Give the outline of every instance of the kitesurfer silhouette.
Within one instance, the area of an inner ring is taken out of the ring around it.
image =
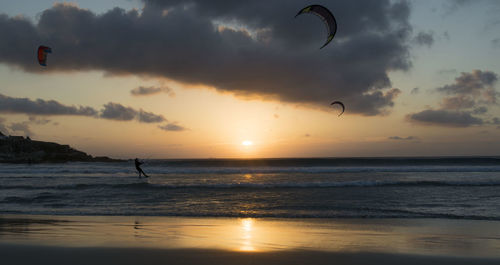
[[[136,169],[137,170],[139,174],[139,178],[141,178],[141,174],[142,174],[146,177],[150,177],[145,174],[147,173],[144,173],[144,172],[140,167],[141,164],[143,164],[143,162],[141,162],[137,159],[139,158],[135,158],[135,162],[134,160]]]

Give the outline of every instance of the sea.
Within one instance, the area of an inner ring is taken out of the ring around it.
[[[66,215],[99,216],[169,216],[192,217],[289,218],[429,218],[483,220],[500,220],[500,157],[424,157],[420,158],[297,158],[275,159],[204,159],[146,160],[142,167],[150,178],[139,178],[132,160],[123,162],[101,163],[8,164],[0,164],[0,214]]]

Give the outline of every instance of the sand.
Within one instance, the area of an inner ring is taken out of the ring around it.
[[[406,264],[500,264],[500,222],[490,221],[427,219],[272,219],[224,218],[143,217],[0,215],[0,264],[239,264]]]
[[[140,248],[74,248],[18,245],[0,245],[0,256],[3,264],[16,264],[20,265],[27,264],[49,265],[60,264],[84,265],[117,264],[127,265],[148,264],[170,264],[174,265],[181,264],[187,265],[194,264],[236,264],[240,265],[253,264],[272,264],[276,265],[309,264],[335,264],[339,265],[346,264],[383,264],[387,265],[396,264],[403,264],[407,265],[420,264],[500,264],[500,259],[473,258],[437,256],[429,256],[396,254],[352,252],[354,253],[336,252],[304,251],[305,250],[269,252],[235,252],[219,250],[187,249],[162,249]]]

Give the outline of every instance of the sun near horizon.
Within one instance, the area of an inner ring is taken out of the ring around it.
[[[253,20],[238,13],[196,12],[196,8],[168,9],[170,4],[153,1],[120,1],[107,3],[79,1],[66,3],[44,0],[28,6],[13,1],[3,4],[1,26],[5,28],[2,40],[9,40],[9,45],[0,50],[0,131],[4,134],[29,136],[33,139],[66,144],[95,156],[171,158],[246,157],[449,156],[497,155],[500,149],[499,64],[500,35],[489,24],[496,17],[489,13],[491,3],[467,3],[471,8],[457,8],[447,12],[444,4],[415,1],[399,5],[383,2],[378,10],[344,8],[359,13],[366,21],[343,16],[339,8],[339,29],[330,43],[321,49],[325,28],[317,18],[305,16],[293,17],[302,4],[282,6],[278,15],[255,14],[262,23],[255,24]],[[34,51],[43,45],[51,48],[43,65],[38,65]],[[405,16],[397,17],[386,11],[407,6]],[[84,22],[94,29],[82,30],[78,18],[90,18]],[[331,105],[335,100],[345,104],[345,112],[339,116],[339,104]],[[110,50],[107,44],[125,43]],[[368,26],[381,20],[387,22],[375,27]],[[115,31],[113,25],[120,25],[122,34]],[[464,21],[463,17],[476,17],[481,19]],[[200,15],[207,25],[198,25]],[[205,36],[194,42],[192,36]],[[118,4],[123,13],[114,8]],[[20,31],[15,25],[24,25]]]

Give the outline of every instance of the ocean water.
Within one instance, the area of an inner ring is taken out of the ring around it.
[[[0,214],[96,215],[155,216],[319,218],[432,218],[486,220],[500,220],[500,158],[339,158],[332,159],[197,160],[148,160],[142,167],[151,178],[138,178],[133,161],[114,163],[75,163],[53,164],[0,164]]]

